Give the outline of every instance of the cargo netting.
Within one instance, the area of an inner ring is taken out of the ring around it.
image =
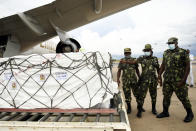
[[[34,54],[27,56],[17,56],[8,58],[4,58],[0,59],[0,108],[22,108],[26,109],[43,108],[59,108],[63,109],[84,108],[108,108],[109,101],[117,91],[117,85],[113,82],[112,78],[111,67],[111,57],[109,53],[91,52],[86,53],[76,53],[54,54],[48,54],[40,55]]]

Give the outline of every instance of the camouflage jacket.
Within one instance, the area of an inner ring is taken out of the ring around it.
[[[185,74],[186,62],[187,62],[191,61],[189,59],[189,52],[188,54],[187,50],[181,48],[177,48],[174,50],[166,50],[163,55],[163,63],[165,66],[164,80],[167,81],[175,82],[177,81],[181,81],[183,77]]]
[[[129,80],[133,82],[133,83],[136,82],[137,82],[136,69],[137,67],[138,69],[138,64],[133,64],[123,63],[119,63],[118,68],[122,70],[123,71],[122,78],[124,80]],[[136,60],[136,58],[128,57],[130,58],[124,58],[120,59],[125,61],[128,60]]]
[[[145,80],[143,79],[148,80],[156,80],[157,76],[156,74],[157,70],[158,67],[159,69],[159,65],[157,57],[154,56],[150,57],[142,56],[137,59],[137,60],[139,64],[141,64],[142,69],[141,78],[141,79]]]

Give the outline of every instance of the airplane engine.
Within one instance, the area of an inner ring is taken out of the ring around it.
[[[64,41],[61,41],[57,44],[56,49],[56,53],[71,52],[78,52],[78,49],[82,48],[81,47],[81,46],[78,41],[72,38],[68,38]]]

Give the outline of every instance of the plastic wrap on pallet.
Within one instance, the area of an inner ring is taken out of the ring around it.
[[[87,53],[77,53],[55,54],[51,54],[37,55],[35,54],[27,56],[17,56],[9,58],[4,58],[0,59],[0,108],[21,108],[25,109],[46,108],[58,108],[65,109],[82,108],[103,107],[103,104],[108,102],[112,98],[114,93],[117,93],[117,85],[112,79],[110,59],[110,55],[108,53],[92,52]],[[108,107],[108,104],[105,106]]]

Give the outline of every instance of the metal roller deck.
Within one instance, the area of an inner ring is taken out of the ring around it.
[[[0,108],[0,131],[27,131],[25,130],[32,131],[34,130],[39,131],[59,131],[67,129],[71,131],[89,131],[93,129],[93,131],[119,131],[117,130],[124,131],[131,131],[127,115],[125,108],[125,103],[124,103],[121,98],[121,102],[120,105],[119,103],[117,108],[105,109],[24,109],[4,108]]]

